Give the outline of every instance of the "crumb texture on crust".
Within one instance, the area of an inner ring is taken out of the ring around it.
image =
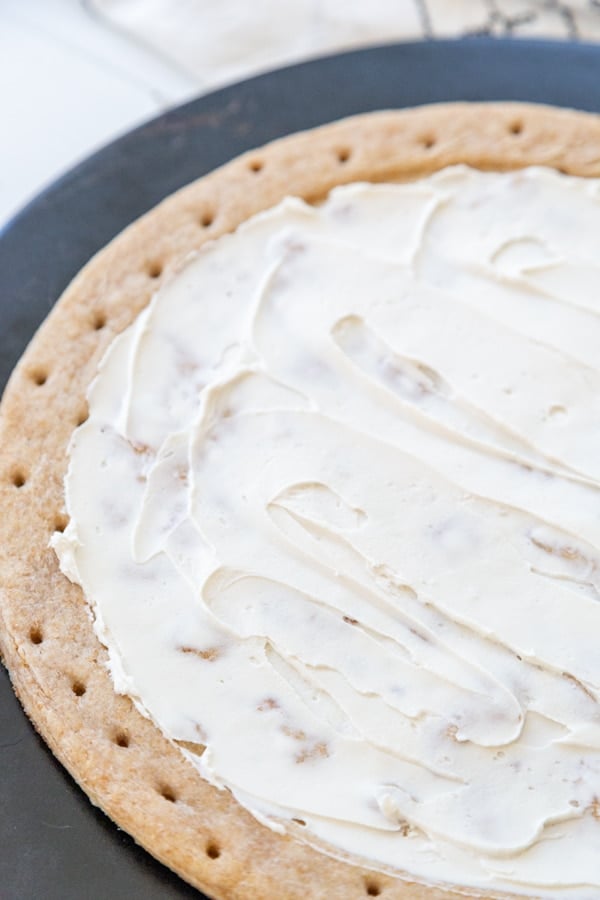
[[[0,429],[0,648],[18,695],[40,733],[90,798],[144,847],[194,885],[216,898],[346,898],[377,896],[434,900],[474,894],[460,889],[425,887],[324,855],[289,836],[281,836],[260,825],[226,793],[202,780],[173,745],[122,696],[115,695],[105,666],[106,652],[95,637],[83,594],[61,574],[48,542],[54,530],[64,530],[63,483],[69,434],[86,419],[86,390],[111,339],[131,323],[164,278],[180,267],[187,254],[291,193],[317,203],[335,185],[356,181],[404,180],[459,162],[490,170],[508,170],[538,163],[580,176],[600,176],[600,118],[588,114],[520,104],[451,104],[359,116],[280,140],[243,156],[176,193],[121,234],[79,273],[32,341],[12,376],[2,401]]]

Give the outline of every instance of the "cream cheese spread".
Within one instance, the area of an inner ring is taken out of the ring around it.
[[[356,855],[373,868],[401,870],[420,880],[543,896],[598,898],[600,891],[600,195],[598,183],[536,169],[498,175],[456,167],[407,185],[354,185],[336,189],[317,209],[291,198],[201,250],[111,345],[89,394],[90,417],[73,435],[65,493],[70,525],[52,540],[65,574],[81,585],[93,609],[97,633],[107,647],[116,690],[127,693],[210,781],[228,790],[262,822],[342,855]]]

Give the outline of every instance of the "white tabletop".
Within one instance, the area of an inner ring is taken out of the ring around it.
[[[0,95],[3,125],[0,146],[0,226],[32,196],[80,159],[135,125],[203,91],[277,65],[341,49],[386,41],[477,33],[600,40],[600,0],[398,0],[218,0],[4,0],[0,7]]]

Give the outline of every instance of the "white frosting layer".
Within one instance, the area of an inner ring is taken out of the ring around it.
[[[484,174],[458,167],[410,185],[353,186],[337,189],[318,210],[291,199],[203,249],[111,346],[90,393],[90,418],[73,436],[66,489],[70,526],[53,540],[66,574],[81,584],[95,611],[98,634],[108,647],[116,689],[129,693],[170,739],[207,745],[203,755],[185,752],[202,773],[273,827],[290,827],[338,852],[358,853],[372,866],[404,870],[419,879],[541,895],[590,898],[600,896],[600,431],[600,196],[597,184],[536,169],[510,174]]]

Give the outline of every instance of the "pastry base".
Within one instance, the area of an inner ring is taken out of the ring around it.
[[[382,895],[388,900],[447,900],[461,896],[483,896],[472,889],[426,886],[398,873],[373,871],[355,860],[336,859],[290,835],[280,836],[257,822],[230,795],[204,781],[176,747],[123,696],[115,694],[106,666],[107,654],[94,634],[89,608],[80,589],[62,575],[48,542],[53,532],[66,526],[62,494],[67,445],[73,429],[86,418],[86,391],[107,346],[140,312],[162,281],[180,267],[189,253],[291,193],[317,203],[335,185],[355,181],[409,180],[451,164],[464,163],[481,169],[508,170],[538,163],[581,176],[600,176],[600,118],[588,114],[522,104],[451,104],[358,116],[280,140],[243,156],[176,193],[124,231],[90,261],[70,285],[32,341],[9,381],[0,410],[0,646],[16,692],[36,728],[92,801],[158,859],[214,898],[349,900]]]

